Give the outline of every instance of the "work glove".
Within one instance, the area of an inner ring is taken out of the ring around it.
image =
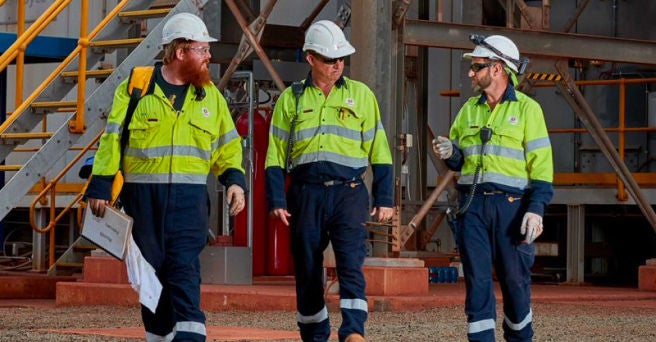
[[[520,229],[520,233],[525,236],[525,242],[530,244],[539,236],[540,236],[543,230],[542,219],[540,215],[530,212],[526,212],[523,218],[521,227]]]
[[[233,216],[237,214],[243,210],[245,206],[245,196],[244,191],[238,184],[234,184],[229,186],[227,190],[226,200],[229,207],[229,215]]]
[[[447,138],[442,136],[438,136],[437,138],[432,141],[433,150],[436,156],[442,159],[447,159],[451,157],[453,153],[453,143]]]

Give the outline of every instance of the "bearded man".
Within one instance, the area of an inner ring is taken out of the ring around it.
[[[236,130],[225,99],[211,81],[208,66],[211,57],[209,43],[217,40],[209,36],[206,26],[200,18],[190,13],[179,13],[171,17],[164,26],[162,35],[163,63],[157,63],[152,71],[150,85],[131,112],[129,108],[131,88],[129,79],[120,84],[115,92],[113,105],[94,161],[91,181],[86,194],[92,213],[97,216],[103,216],[111,196],[111,186],[120,168],[126,180],[120,197],[126,213],[134,219],[132,236],[144,258],[153,268],[163,288],[155,311],[142,305],[142,315],[147,341],[206,341],[205,315],[200,308],[200,270],[199,255],[206,245],[209,213],[209,200],[207,188],[207,177],[210,171],[227,187],[227,200],[230,205],[230,215],[237,215],[245,206],[245,178],[242,163],[241,139]]]

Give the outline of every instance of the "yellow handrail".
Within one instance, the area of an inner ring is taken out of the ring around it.
[[[604,132],[618,132],[618,153],[621,160],[625,160],[626,150],[626,132],[655,132],[656,128],[652,127],[626,127],[626,86],[632,84],[640,84],[656,82],[656,78],[651,78],[644,78],[628,79],[624,78],[605,80],[583,80],[575,81],[575,85],[582,86],[609,85],[617,85],[619,94],[618,97],[618,123],[617,127],[603,127]],[[580,174],[574,173],[558,173],[554,175],[554,184],[585,183],[591,184],[604,183],[607,177],[601,177],[599,173],[584,173]],[[629,198],[624,184],[616,173],[613,174],[617,188],[617,199],[621,201],[627,201]],[[585,128],[579,128],[553,129],[548,129],[549,134],[578,133],[584,133],[589,131]],[[644,178],[649,179],[653,178],[654,173],[632,173],[634,178],[637,177],[641,180],[640,184],[645,184]],[[550,87],[556,84],[552,81],[541,81],[533,84],[533,87]]]
[[[57,0],[21,35],[17,37],[16,41],[0,56],[0,70],[4,70],[13,60],[20,49],[24,51],[26,46],[65,8],[72,0]]]
[[[17,39],[0,57],[0,71],[4,70],[17,56],[16,65],[17,70],[16,89],[16,108],[0,126],[0,132],[4,132],[27,108],[64,69],[72,62],[74,58],[79,56],[79,66],[76,117],[69,122],[69,130],[78,133],[83,133],[85,128],[84,117],[84,104],[86,83],[87,51],[90,42],[127,4],[130,0],[121,0],[97,25],[88,35],[88,0],[81,0],[81,6],[80,37],[77,45],[74,49],[55,69],[24,101],[22,101],[24,53],[27,46],[47,25],[53,21],[60,12],[70,4],[72,0],[57,0],[23,33],[24,4],[19,4],[18,11]],[[30,206],[29,214],[30,224],[33,230],[40,233],[50,232],[49,241],[50,246],[49,261],[50,267],[55,261],[55,226],[83,196],[82,192],[78,193],[74,199],[56,216],[56,184],[70,169],[99,139],[102,134],[102,131],[68,163],[47,185],[43,184],[43,189],[35,198]],[[50,192],[50,220],[47,226],[37,228],[34,217],[34,213],[37,203],[45,204],[48,200],[44,197]],[[0,7],[4,4],[6,0],[0,0]],[[46,120],[44,117],[43,123],[44,129]],[[42,177],[41,182],[46,183]]]
[[[54,227],[60,218],[82,197],[81,193],[57,216],[55,216],[55,187],[58,181],[65,176],[67,172],[71,169],[74,164],[78,162],[81,158],[100,138],[103,132],[101,132],[89,143],[48,183],[39,194],[35,197],[30,206],[30,223],[33,230],[40,233],[45,233]],[[50,221],[47,226],[43,227],[44,228],[37,227],[34,217],[34,213],[37,203],[49,192],[51,192],[52,198],[50,209]]]
[[[47,86],[52,80],[60,74],[63,70],[76,56],[81,51],[81,47],[79,44],[55,69],[25,100],[21,105],[16,108],[13,113],[18,114],[22,113]],[[109,12],[107,16],[95,27],[88,36],[88,40],[93,39],[107,23],[115,17],[130,0],[122,0],[113,10]],[[0,125],[0,133],[3,132],[17,119],[18,115],[12,115],[7,117],[7,120]]]

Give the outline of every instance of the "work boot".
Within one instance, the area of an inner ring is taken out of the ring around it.
[[[366,341],[363,336],[357,333],[351,333],[345,340],[345,342],[366,342]]]

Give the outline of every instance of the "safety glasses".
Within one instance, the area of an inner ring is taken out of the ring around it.
[[[476,73],[481,70],[488,67],[493,65],[495,63],[491,62],[487,62],[489,63],[472,63],[470,66],[470,70],[471,70]]]
[[[195,47],[186,47],[187,50],[191,50],[202,56],[211,54],[210,53],[210,47],[197,46]]]
[[[324,64],[329,65],[333,65],[337,63],[338,62],[342,62],[344,61],[344,57],[341,57],[329,59],[320,55],[314,54],[313,53],[313,57],[318,60]]]

